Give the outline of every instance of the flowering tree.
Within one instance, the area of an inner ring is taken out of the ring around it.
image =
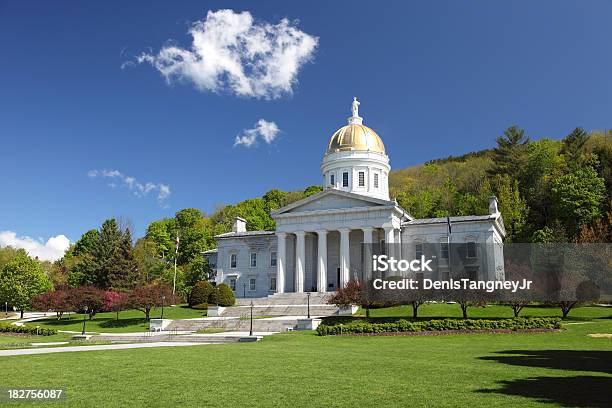
[[[162,283],[156,283],[137,287],[129,294],[129,302],[130,306],[141,311],[145,314],[146,321],[150,319],[150,313],[153,308],[164,305],[166,301],[172,299],[172,291],[170,287]]]
[[[53,311],[57,314],[57,319],[60,320],[64,313],[73,310],[74,308],[71,302],[71,298],[70,293],[71,289],[67,287],[61,287],[54,290],[34,297],[31,302],[34,309],[41,311]]]
[[[72,288],[69,292],[69,301],[72,309],[77,312],[84,312],[88,314],[90,321],[95,315],[95,314],[103,310],[105,305],[104,296],[104,291],[92,286],[79,286],[81,287]]]
[[[119,320],[119,312],[125,310],[129,308],[129,297],[127,293],[123,292],[113,291],[109,290],[104,292],[104,310],[109,311],[116,312],[116,320]]]

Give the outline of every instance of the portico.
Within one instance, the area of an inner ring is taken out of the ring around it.
[[[332,189],[328,189],[322,192],[278,210],[272,214],[277,224],[277,293],[316,291],[321,292],[334,291],[343,286],[351,279],[361,279],[368,274],[369,262],[364,262],[371,254],[366,254],[372,246],[361,244],[384,243],[394,243],[399,235],[401,221],[409,219],[402,209],[394,202]],[[292,260],[289,254],[294,254]]]

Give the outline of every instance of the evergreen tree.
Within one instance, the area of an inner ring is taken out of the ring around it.
[[[566,156],[566,161],[569,167],[574,170],[579,168],[584,162],[585,145],[589,137],[587,133],[581,128],[577,126],[563,141],[562,153]]]
[[[497,147],[494,149],[493,156],[494,167],[488,173],[492,175],[499,174],[506,174],[517,180],[527,160],[526,153],[526,147],[530,140],[525,134],[524,130],[514,125],[504,131],[504,135],[497,137]]]
[[[108,287],[114,290],[129,289],[133,288],[136,283],[137,275],[137,263],[134,256],[131,233],[127,227],[122,233],[120,240],[110,260],[108,271]]]

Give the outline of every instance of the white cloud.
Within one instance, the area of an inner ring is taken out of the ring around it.
[[[117,180],[137,197],[143,197],[148,195],[149,193],[157,191],[157,200],[160,206],[164,208],[168,207],[166,201],[171,193],[170,186],[162,183],[147,182],[143,183],[139,182],[135,177],[125,175],[117,170],[108,170],[89,170],[86,175],[91,178],[95,178],[97,177],[115,179]],[[118,186],[118,184],[114,182],[110,182],[107,186],[114,188]]]
[[[138,63],[148,62],[161,73],[169,83],[175,79],[189,81],[202,91],[229,92],[239,96],[272,99],[278,98],[284,94],[292,94],[299,70],[306,63],[311,60],[318,43],[318,37],[312,36],[298,29],[296,22],[291,22],[285,18],[276,24],[256,21],[248,11],[237,13],[230,9],[214,11],[208,11],[206,18],[192,24],[188,31],[192,38],[192,45],[188,49],[172,44],[165,45],[158,53],[142,53],[136,59]]]
[[[264,140],[268,144],[272,143],[276,138],[280,132],[280,130],[275,122],[270,122],[263,119],[260,119],[254,126],[253,128],[245,129],[235,137],[234,146],[242,145],[246,147],[250,147],[256,145],[258,137]]]
[[[16,233],[12,231],[0,231],[0,247],[10,246],[14,248],[24,249],[32,257],[37,257],[42,260],[54,261],[61,258],[70,245],[69,239],[64,235],[59,235],[49,238],[45,243],[41,240],[37,240],[27,236],[18,237]]]

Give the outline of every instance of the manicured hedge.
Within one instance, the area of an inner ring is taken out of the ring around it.
[[[561,319],[557,318],[544,317],[540,318],[522,318],[518,318],[497,320],[473,319],[455,319],[433,320],[414,322],[402,319],[395,322],[383,323],[356,322],[343,325],[338,324],[333,326],[321,325],[316,329],[319,336],[358,333],[378,333],[401,332],[437,331],[454,330],[514,330],[537,329],[557,329],[561,328]]]
[[[58,333],[58,331],[54,329],[43,328],[39,328],[27,326],[19,326],[7,324],[0,324],[0,332],[9,333],[20,333],[34,335],[38,335],[47,336],[54,335]]]

